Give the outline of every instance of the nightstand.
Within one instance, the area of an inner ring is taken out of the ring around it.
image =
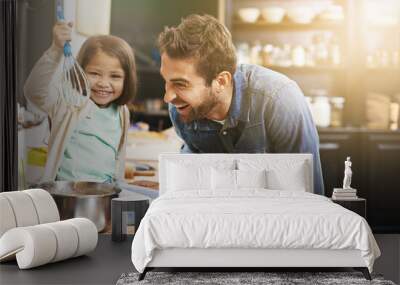
[[[150,198],[146,196],[142,195],[138,193],[129,193],[129,195],[124,197],[113,198],[111,202],[112,233],[112,241],[122,241],[126,239],[128,234],[132,234],[137,231],[138,227],[148,208],[150,203]]]
[[[333,199],[331,198],[332,201],[344,207],[345,208],[350,210],[356,213],[366,219],[366,199],[362,198],[347,199],[345,200],[337,199]]]

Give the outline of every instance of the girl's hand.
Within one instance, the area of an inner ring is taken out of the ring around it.
[[[53,30],[53,36],[52,49],[62,50],[66,41],[71,41],[72,27],[73,26],[72,22],[61,22],[59,21],[54,25]]]

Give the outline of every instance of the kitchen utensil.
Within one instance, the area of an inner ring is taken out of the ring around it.
[[[96,226],[99,232],[104,231],[109,229],[111,224],[111,199],[117,197],[121,190],[120,188],[115,185],[110,183],[90,182],[57,181],[56,181],[52,182],[47,182],[34,186],[37,188],[41,188],[47,190],[53,197],[57,205],[60,215],[61,220],[79,217],[84,217],[90,219]]]
[[[151,170],[147,171],[134,171],[134,176],[155,176],[155,171]]]
[[[126,179],[126,182],[129,184],[143,187],[148,188],[155,190],[159,190],[159,183],[154,181],[143,180],[131,179]]]
[[[260,14],[260,10],[257,8],[242,8],[238,10],[238,12],[239,18],[244,22],[248,23],[252,23],[256,22]]]
[[[124,177],[127,179],[131,179],[135,177],[136,176],[155,176],[155,171],[154,167],[150,166],[151,165],[136,163],[134,164],[130,163],[126,163],[125,168],[125,173]]]
[[[63,70],[62,78],[61,82],[64,93],[74,96],[77,92],[82,95],[88,96],[90,88],[89,86],[89,82],[83,70],[75,59],[72,53],[71,43],[68,40],[64,45],[63,51],[64,55]],[[61,0],[57,0],[57,17],[58,21],[65,21],[63,9],[63,4]]]

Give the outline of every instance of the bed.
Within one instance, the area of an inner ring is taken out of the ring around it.
[[[151,204],[136,233],[132,245],[132,262],[140,274],[139,280],[143,279],[148,271],[155,268],[190,267],[233,267],[242,271],[246,268],[263,267],[351,267],[362,271],[366,279],[370,279],[374,261],[381,254],[366,219],[332,202],[324,196],[313,194],[313,166],[311,154],[161,154],[159,160],[160,197]]]

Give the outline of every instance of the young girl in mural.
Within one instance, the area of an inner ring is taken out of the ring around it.
[[[72,23],[58,22],[53,29],[53,41],[51,46],[38,61],[34,67],[24,87],[25,97],[48,114],[50,122],[50,133],[47,160],[42,181],[60,180],[110,182],[123,179],[124,174],[125,154],[128,128],[130,124],[129,113],[126,103],[133,99],[136,93],[137,85],[136,69],[133,51],[127,42],[115,36],[94,36],[87,39],[82,46],[77,56],[77,61],[83,69],[90,84],[89,96],[84,96],[78,93],[70,94],[63,91],[61,83],[63,48],[65,42],[71,40]]]

